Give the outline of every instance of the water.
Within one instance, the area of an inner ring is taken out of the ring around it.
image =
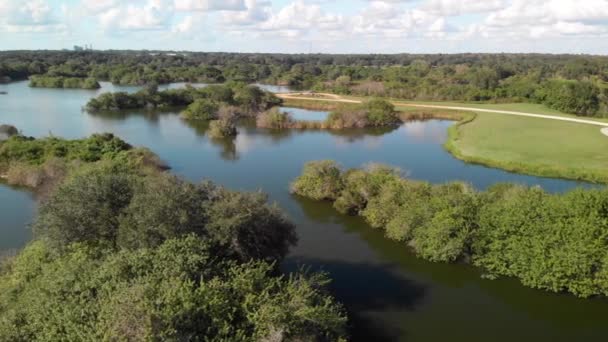
[[[133,144],[149,147],[173,167],[172,171],[194,181],[206,178],[238,190],[263,190],[280,205],[297,225],[300,239],[284,266],[290,271],[302,263],[328,271],[333,279],[332,291],[349,309],[357,341],[441,341],[445,340],[490,341],[604,341],[608,335],[608,300],[582,300],[566,295],[559,295],[528,289],[511,279],[483,280],[479,271],[466,265],[434,264],[417,259],[409,253],[404,245],[385,239],[379,231],[371,229],[359,218],[340,215],[329,204],[307,200],[288,194],[289,182],[299,174],[306,161],[333,158],[346,167],[358,167],[370,162],[380,162],[398,166],[412,177],[438,183],[457,179],[467,181],[481,189],[497,182],[507,181],[540,185],[551,191],[564,191],[585,183],[525,176],[461,162],[444,151],[441,145],[446,138],[447,121],[412,122],[395,129],[348,130],[341,132],[315,131],[275,131],[256,128],[248,123],[240,124],[237,139],[212,140],[206,137],[207,124],[187,124],[175,113],[140,112],[90,115],[79,110],[89,98],[103,91],[114,90],[135,91],[137,87],[116,87],[106,84],[97,91],[78,90],[30,89],[25,82],[0,85],[0,89],[10,93],[0,97],[0,122],[15,125],[25,134],[39,137],[51,134],[68,138],[81,138],[96,132],[113,132]],[[0,234],[1,248],[20,248],[31,235],[24,228],[35,213],[34,199],[26,192],[0,186]]]
[[[325,121],[328,115],[328,112],[322,111],[316,111],[290,107],[283,107],[283,111],[290,113],[293,118],[297,120],[312,121]]]

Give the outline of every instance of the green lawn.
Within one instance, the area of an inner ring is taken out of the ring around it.
[[[559,177],[600,182],[608,182],[608,137],[601,134],[600,127],[589,125],[534,118],[512,116],[488,113],[482,113],[470,122],[452,127],[449,140],[446,147],[459,158],[509,170],[543,176]]]

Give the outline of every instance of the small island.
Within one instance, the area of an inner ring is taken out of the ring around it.
[[[101,87],[98,81],[94,78],[90,77],[86,78],[76,77],[49,76],[45,75],[39,75],[37,76],[31,76],[29,86],[39,88],[54,88],[77,89],[98,89]]]

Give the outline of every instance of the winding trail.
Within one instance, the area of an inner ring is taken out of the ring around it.
[[[502,114],[546,119],[586,124],[599,126],[607,128],[601,130],[603,134],[608,136],[608,122],[602,122],[591,120],[557,116],[532,113],[505,110],[483,109],[471,107],[433,105],[419,104],[407,102],[395,101],[390,102],[396,106],[403,106],[419,108],[454,110]],[[276,95],[281,98],[286,99],[313,101],[340,102],[341,103],[362,103],[362,100],[355,100],[345,99],[338,95],[326,93],[315,93],[318,97],[310,96],[313,94],[303,93],[277,93]]]

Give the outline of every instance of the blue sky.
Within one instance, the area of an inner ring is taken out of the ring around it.
[[[608,54],[608,0],[349,0],[46,0],[0,0],[0,49],[53,49],[70,48],[74,45],[92,44],[97,49],[150,49],[208,51],[265,52],[384,53],[524,52]]]

